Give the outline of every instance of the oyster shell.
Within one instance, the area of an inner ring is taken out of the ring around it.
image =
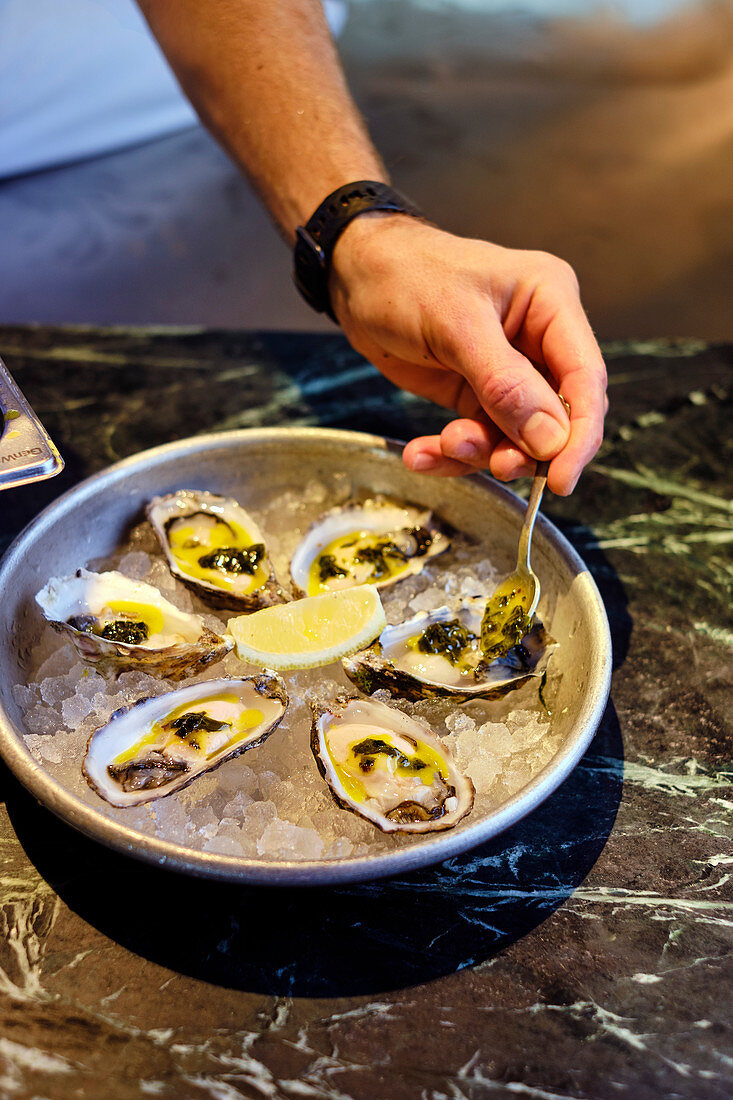
[[[459,771],[449,752],[426,724],[376,700],[368,700],[342,697],[330,707],[314,703],[311,746],[319,769],[339,805],[367,819],[383,831],[420,833],[450,829],[471,811],[474,799],[474,788],[471,780]]]
[[[311,526],[295,550],[291,562],[291,575],[296,595],[314,595],[326,590],[368,583],[381,588],[422,570],[427,559],[445,551],[450,545],[448,530],[429,510],[383,497],[376,497],[362,502],[352,502],[324,514]]]
[[[421,613],[397,625],[386,627],[373,645],[342,661],[346,675],[367,695],[381,687],[407,699],[450,697],[459,702],[475,698],[499,698],[534,676],[540,675],[554,646],[540,621],[535,618],[531,631],[503,657],[486,664],[480,648],[480,630],[485,597],[471,597],[456,604]]]
[[[284,715],[288,700],[283,681],[274,674],[247,678],[211,680],[188,686],[157,697],[143,699],[114,713],[108,723],[94,732],[90,738],[82,770],[89,785],[105,800],[118,807],[131,806],[167,795],[187,785],[200,774],[261,743],[277,726]]]
[[[135,669],[176,680],[200,672],[209,665],[223,658],[233,644],[233,639],[220,637],[204,625],[200,616],[180,611],[153,586],[133,580],[116,571],[97,573],[81,569],[71,577],[52,578],[36,597],[36,601],[54,629],[69,636],[82,658],[98,665],[103,672],[119,672]]]
[[[247,611],[284,601],[284,596],[276,580],[266,552],[264,536],[254,520],[235,500],[206,492],[183,490],[152,499],[147,508],[147,514],[164,551],[171,572],[209,604],[230,610]]]

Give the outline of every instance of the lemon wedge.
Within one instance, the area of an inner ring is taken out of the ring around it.
[[[385,616],[378,590],[370,584],[333,591],[266,608],[230,619],[227,625],[228,632],[234,638],[239,659],[274,670],[288,670],[324,666],[364,648],[380,634],[386,624]]]

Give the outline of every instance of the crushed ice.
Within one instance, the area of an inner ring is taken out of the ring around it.
[[[337,807],[317,770],[309,745],[311,702],[326,701],[342,690],[355,691],[339,665],[284,674],[291,703],[280,726],[263,745],[203,775],[181,791],[137,807],[119,809],[102,802],[83,780],[81,764],[90,735],[117,710],[144,696],[158,695],[182,685],[131,671],[109,680],[79,658],[73,646],[46,627],[35,651],[36,662],[30,683],[13,687],[14,700],[25,714],[26,742],[31,753],[63,786],[102,812],[143,833],[205,852],[250,859],[275,860],[334,860],[386,850],[416,842],[410,836],[382,834],[364,820]],[[405,711],[428,722],[444,740],[477,789],[473,818],[493,812],[548,764],[559,748],[559,738],[537,700],[537,687],[526,686],[499,703],[475,700],[461,707],[449,701],[393,701]],[[408,578],[381,594],[390,624],[458,598],[490,590],[495,578],[494,568],[467,539],[458,538],[448,553],[432,561],[420,575]],[[282,493],[259,512],[258,521],[274,542],[273,563],[281,581],[286,581],[290,556],[303,531],[325,509],[346,502],[352,490],[345,475],[334,472],[327,481],[309,481],[303,491]],[[86,564],[92,569],[114,569],[154,585],[182,610],[198,612],[212,630],[223,633],[228,612],[217,615],[172,577],[147,523],[134,527],[124,548],[108,560]],[[258,671],[229,653],[221,663],[184,682],[189,683],[227,675],[252,675]],[[393,702],[387,689],[374,693],[381,702]]]

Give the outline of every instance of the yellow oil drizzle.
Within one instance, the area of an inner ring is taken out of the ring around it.
[[[160,731],[154,726],[146,736],[132,746],[122,752],[115,757],[112,762],[115,765],[128,763],[136,757],[141,750],[156,743],[160,736]]]
[[[119,599],[106,601],[105,605],[112,613],[144,622],[148,629],[150,636],[162,632],[164,625],[164,617],[160,608],[149,604],[142,604],[132,600]]]
[[[423,742],[419,742],[411,754],[412,759],[417,759],[426,766],[422,769],[417,771],[399,764],[394,765],[394,758],[382,753],[376,754],[374,770],[388,771],[399,778],[419,779],[424,786],[432,786],[437,776],[446,781],[448,777],[439,754]],[[324,740],[332,764],[344,791],[351,800],[358,803],[365,801],[370,797],[362,779],[363,774],[359,763],[363,756],[355,754],[351,745],[346,759],[342,764],[334,758],[326,735]],[[375,729],[374,738],[396,747],[392,738],[383,731]],[[361,743],[365,738],[361,738],[355,744]]]
[[[360,803],[364,801],[369,797],[363,783],[359,777],[346,770],[349,762],[348,760],[342,765],[335,759],[332,752],[326,735],[324,738],[327,750],[334,770],[345,793],[349,799],[356,803]],[[352,755],[350,750],[349,756]]]
[[[219,702],[235,705],[241,700],[235,693],[222,693],[179,705],[152,725],[150,732],[134,744],[120,753],[112,762],[116,765],[128,763],[136,758],[144,749],[155,745],[163,753],[172,745],[179,745],[184,741],[196,749],[203,749],[207,760],[226,751],[237,743],[243,733],[264,721],[264,713],[256,708],[247,708],[237,715],[232,725],[232,735],[226,744],[217,748],[211,753],[206,753],[206,742],[210,734],[205,731],[199,731],[182,739],[173,731],[163,728],[187,713],[203,710],[208,703]]]
[[[488,660],[505,655],[509,649],[520,642],[522,638],[531,628],[531,622],[527,614],[530,605],[532,594],[522,587],[516,577],[512,576],[499,585],[487,603],[481,625],[481,649]]]
[[[264,715],[261,710],[254,708],[250,708],[243,712],[235,724],[235,733],[226,744],[220,747],[211,753],[207,754],[207,759],[225,752],[234,747],[241,739],[241,735],[248,730],[256,727],[264,721]]]
[[[234,586],[234,582],[229,575],[219,570],[202,567],[199,563],[199,558],[211,552],[225,548],[245,550],[254,544],[254,540],[241,525],[232,520],[227,520],[226,524],[222,521],[211,528],[209,537],[205,543],[200,541],[193,524],[189,525],[182,521],[176,523],[169,533],[169,543],[172,555],[183,572],[188,576],[205,581],[219,588],[230,589]],[[247,574],[236,574],[238,590],[244,593],[253,591],[263,586],[267,579],[267,571],[260,561],[251,577]],[[249,582],[246,586],[241,583],[246,577]]]
[[[328,577],[323,582],[320,578],[319,560],[325,555],[332,556],[339,567],[346,569],[350,574],[354,556],[362,549],[375,547],[378,543],[388,541],[390,537],[388,532],[378,532],[361,530],[347,533],[336,538],[320,550],[309,571],[307,595],[316,595],[329,590]],[[388,573],[380,578],[368,579],[363,583],[375,583],[396,577],[408,570],[410,561],[385,555],[384,560]],[[345,548],[348,553],[341,553]],[[358,583],[352,579],[351,584]]]
[[[406,647],[422,657],[441,657],[463,676],[473,675],[475,673],[476,665],[462,655],[455,662],[451,662],[444,652],[427,652],[420,648],[419,644],[424,632],[407,638]],[[466,651],[470,651],[470,644],[466,646]]]

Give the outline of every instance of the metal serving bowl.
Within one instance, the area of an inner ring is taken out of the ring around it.
[[[241,882],[275,884],[323,884],[375,878],[403,872],[454,856],[497,834],[538,806],[567,776],[584,753],[601,719],[610,687],[611,649],[607,619],[599,593],[583,562],[548,520],[539,515],[533,542],[533,566],[542,583],[541,611],[559,645],[552,659],[553,679],[559,683],[552,717],[563,733],[560,749],[543,771],[495,812],[484,816],[472,814],[451,831],[429,834],[395,850],[339,860],[293,861],[238,858],[200,851],[133,830],[80,799],[46,771],[28,752],[23,735],[23,716],[12,695],[12,686],[26,683],[33,648],[44,628],[33,597],[52,575],[65,575],[116,550],[150,498],[180,488],[202,488],[234,497],[253,509],[267,498],[342,469],[354,486],[407,499],[435,508],[452,526],[483,542],[499,569],[513,565],[524,504],[517,496],[481,474],[462,479],[432,479],[408,472],[400,461],[401,446],[372,435],[324,429],[280,428],[203,435],[147,451],[117,464],[79,484],[43,511],[10,547],[0,567],[0,751],[17,777],[38,800],[73,827],[123,853],[196,875]]]

